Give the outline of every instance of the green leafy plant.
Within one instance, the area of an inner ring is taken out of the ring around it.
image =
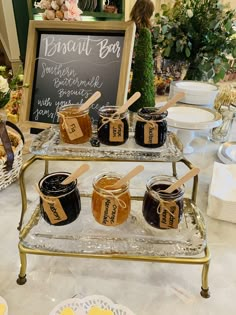
[[[130,95],[132,95],[137,91],[141,93],[141,96],[129,109],[134,112],[143,107],[155,107],[155,97],[154,80],[153,63],[154,65],[152,50],[152,44],[151,33],[148,28],[143,28],[139,30],[139,35],[137,39],[137,43],[135,48],[135,52],[133,70],[133,75],[131,84]]]
[[[174,61],[185,61],[189,65],[188,70],[186,75],[186,79],[193,80],[208,80],[212,79],[216,82],[223,79],[230,66],[227,57],[232,56],[236,59],[236,40],[235,35],[236,31],[232,25],[236,17],[236,11],[231,9],[227,5],[223,5],[219,0],[177,0],[174,5],[161,5],[162,12],[156,14],[156,24],[153,29],[153,45],[163,58],[171,59]]]

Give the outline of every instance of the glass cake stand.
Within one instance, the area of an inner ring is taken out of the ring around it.
[[[205,221],[196,203],[198,176],[193,178],[191,199],[184,198],[184,215],[177,229],[165,230],[159,230],[152,227],[145,221],[142,215],[142,203],[144,191],[136,189],[131,190],[131,214],[126,222],[116,227],[108,227],[100,225],[94,220],[91,209],[91,191],[80,191],[82,208],[78,218],[68,225],[60,226],[53,226],[44,221],[39,210],[39,196],[28,205],[26,184],[24,178],[25,171],[36,161],[40,160],[45,162],[45,168],[44,173],[48,173],[49,161],[93,161],[152,162],[172,162],[173,176],[177,176],[177,162],[185,164],[189,169],[194,168],[192,164],[183,157],[182,145],[174,134],[169,131],[166,143],[163,147],[155,149],[147,149],[136,145],[132,135],[127,143],[118,147],[107,146],[93,147],[89,144],[77,145],[68,145],[60,143],[59,130],[55,126],[45,130],[36,136],[31,146],[32,158],[25,162],[21,170],[19,179],[22,198],[22,210],[20,222],[18,228],[20,232],[19,249],[21,264],[20,272],[17,280],[17,284],[24,284],[26,280],[26,254],[61,256],[130,260],[203,265],[202,274],[202,284],[201,295],[205,298],[209,297],[208,274],[210,259],[210,253],[207,246]]]

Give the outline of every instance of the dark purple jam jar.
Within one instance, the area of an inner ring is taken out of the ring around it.
[[[59,226],[68,224],[74,221],[78,216],[80,212],[81,208],[80,196],[76,180],[66,185],[60,184],[71,174],[66,172],[56,172],[45,176],[39,181],[39,188],[41,192],[46,198],[40,197],[40,208],[42,216],[48,224]]]
[[[183,212],[183,203],[184,187],[182,186],[175,190],[171,193],[166,193],[162,191],[166,189],[177,180],[175,177],[162,175],[151,177],[148,181],[146,187],[147,189],[144,196],[142,209],[145,220],[152,226],[159,229],[164,229],[177,228],[179,223],[181,220]]]
[[[167,135],[167,123],[165,119],[169,113],[166,111],[161,114],[158,113],[159,108],[151,107],[144,107],[137,111],[137,115],[135,129],[135,140],[137,144],[144,147],[155,148],[163,146],[166,141]]]
[[[129,134],[129,128],[127,116],[127,112],[119,114],[114,115],[120,107],[116,106],[104,106],[99,109],[99,115],[97,133],[98,138],[101,143],[107,145],[113,145],[115,146],[123,144],[127,141]]]

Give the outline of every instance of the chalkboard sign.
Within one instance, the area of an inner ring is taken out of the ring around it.
[[[72,22],[50,21],[30,21],[24,80],[24,85],[29,87],[25,88],[21,116],[21,121],[34,128],[45,128],[52,124],[58,124],[57,110],[63,105],[68,104],[82,104],[96,91],[100,91],[102,96],[90,107],[90,114],[93,121],[96,121],[98,116],[98,109],[103,105],[116,105],[120,106],[125,102],[127,95],[129,76],[134,40],[135,26],[133,22]]]

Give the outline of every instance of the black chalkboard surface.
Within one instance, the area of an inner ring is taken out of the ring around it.
[[[54,124],[58,123],[57,111],[63,104],[82,104],[96,91],[100,91],[102,96],[90,107],[90,114],[93,121],[96,121],[98,116],[97,111],[102,105],[122,105],[126,99],[133,46],[135,26],[132,22],[76,22],[40,21],[31,21],[30,26],[27,49],[25,73],[25,85],[29,85],[29,89],[25,89],[25,94],[22,117],[24,121],[29,123],[30,127],[37,128],[43,128],[50,124]]]

